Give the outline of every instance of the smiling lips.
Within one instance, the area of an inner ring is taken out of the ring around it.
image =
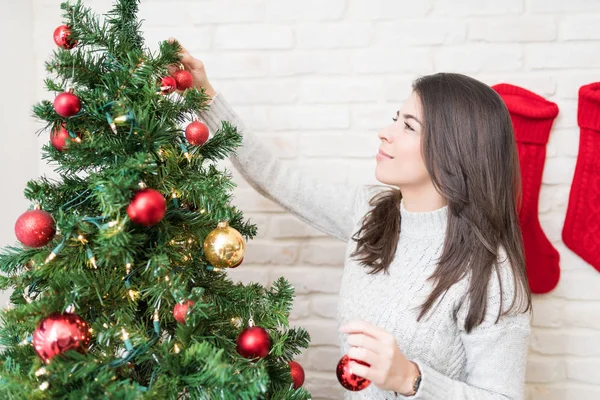
[[[376,156],[376,158],[379,160],[392,159],[395,158],[391,156],[382,150],[381,151],[381,148]]]

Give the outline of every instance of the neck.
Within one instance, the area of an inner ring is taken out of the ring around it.
[[[447,201],[431,186],[425,189],[419,190],[400,188],[402,195],[404,208],[410,212],[429,212],[437,210],[448,205]]]
[[[417,212],[407,210],[404,205],[404,201],[402,199],[400,204],[401,220],[401,235],[419,238],[430,238],[444,236],[446,232],[448,213],[448,206],[444,206],[433,211]]]
[[[448,213],[447,201],[436,192],[435,195],[419,196],[409,190],[406,194],[402,191],[403,197],[400,204],[401,220],[401,234],[414,237],[423,238],[444,236],[446,232]]]

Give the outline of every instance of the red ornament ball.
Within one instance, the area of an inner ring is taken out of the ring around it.
[[[161,80],[160,85],[160,89],[162,94],[166,94],[171,93],[177,89],[177,83],[174,77],[170,76],[163,76]]]
[[[26,246],[36,248],[42,247],[49,243],[54,237],[56,233],[56,227],[54,219],[48,212],[41,210],[29,210],[22,214],[17,220],[14,228],[17,239]]]
[[[288,363],[290,367],[291,371],[291,376],[293,381],[293,385],[294,389],[297,389],[303,385],[305,378],[305,374],[303,368],[298,362],[294,361],[289,361]]]
[[[180,90],[184,90],[192,87],[193,85],[193,77],[192,75],[189,71],[181,69],[176,71],[175,71],[172,75],[176,82],[177,89]]]
[[[194,302],[190,300],[187,301],[183,303],[179,303],[174,306],[173,314],[175,319],[180,323],[185,325],[186,323],[186,318],[189,307],[193,306]]]
[[[63,117],[70,117],[77,114],[81,109],[81,104],[80,100],[77,96],[70,92],[64,92],[55,97],[54,104],[54,108],[57,113],[58,114]]]
[[[75,141],[75,139],[71,137],[68,131],[63,127],[58,127],[50,133],[50,139],[51,143],[57,150],[61,152],[65,150],[66,148],[67,139],[71,138],[71,141]],[[78,133],[75,134],[79,137],[81,135]]]
[[[353,361],[363,365],[369,366],[369,364],[363,362],[355,359],[351,359],[345,354],[339,361],[336,369],[336,373],[338,380],[342,386],[348,390],[353,391],[360,391],[366,388],[370,385],[371,381],[367,379],[358,376],[350,372],[349,363],[351,361]]]
[[[193,121],[186,127],[185,132],[185,136],[189,143],[195,146],[199,146],[204,144],[208,140],[209,136],[209,130],[206,124],[202,122],[198,121]]]
[[[90,342],[90,334],[88,324],[79,316],[72,313],[54,313],[39,322],[33,334],[33,344],[35,351],[47,365],[54,356],[64,353],[69,350],[76,350],[83,353],[87,350]]]
[[[243,330],[239,335],[237,339],[237,352],[244,357],[250,359],[259,357],[260,358],[266,357],[269,354],[271,346],[271,341],[268,332],[264,329],[255,325],[254,327],[249,327]]]
[[[65,49],[72,49],[77,43],[77,41],[72,39],[72,33],[70,29],[67,25],[59,25],[54,31],[53,35],[56,45]]]
[[[129,217],[134,223],[149,227],[154,225],[161,221],[166,213],[167,204],[163,195],[159,192],[151,188],[148,188],[137,191],[126,210]]]

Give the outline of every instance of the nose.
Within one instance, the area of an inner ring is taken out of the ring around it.
[[[379,131],[378,136],[379,139],[383,141],[385,140],[386,141],[389,143],[391,143],[393,139],[392,130],[391,131],[391,126],[387,126]]]

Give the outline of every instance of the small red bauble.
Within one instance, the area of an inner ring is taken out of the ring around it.
[[[17,220],[14,228],[17,239],[23,244],[29,247],[37,248],[42,247],[49,243],[54,237],[56,233],[56,228],[54,219],[48,212],[41,210],[29,210],[22,214]]]
[[[291,376],[293,381],[293,385],[294,389],[297,389],[303,385],[305,378],[305,374],[303,368],[298,362],[294,361],[289,361],[288,363],[290,367],[291,371]]]
[[[353,391],[360,391],[366,388],[370,385],[371,381],[367,379],[358,376],[350,372],[349,363],[351,361],[356,362],[363,365],[369,366],[369,364],[363,362],[355,359],[351,359],[345,354],[339,361],[336,369],[336,373],[338,380],[342,386],[348,390]]]
[[[67,139],[71,138],[71,141],[76,141],[70,135],[68,131],[63,127],[58,127],[50,133],[50,139],[51,143],[57,150],[61,152],[65,150],[66,148]],[[78,132],[76,136],[80,136]]]
[[[57,113],[58,114],[63,117],[70,117],[77,114],[81,109],[81,104],[80,100],[77,96],[70,92],[64,92],[55,97],[54,104],[54,108]]]
[[[237,352],[244,357],[250,359],[258,357],[261,358],[265,357],[269,354],[271,346],[271,341],[268,332],[264,329],[255,325],[254,327],[249,327],[243,330],[239,335],[237,339]]]
[[[186,323],[186,318],[189,307],[193,306],[194,302],[190,300],[187,301],[183,303],[179,303],[174,306],[173,314],[175,319],[180,323],[185,325]]]
[[[87,350],[90,342],[90,334],[88,325],[81,317],[76,314],[70,313],[54,313],[39,322],[33,334],[33,345],[36,352],[46,364],[55,356],[64,353],[69,350],[76,350],[83,353]]]
[[[167,204],[163,195],[159,192],[151,188],[148,188],[137,191],[126,210],[129,217],[133,222],[147,227],[155,225],[162,220],[166,212]]]
[[[72,49],[77,43],[77,41],[72,39],[71,34],[72,34],[70,28],[66,25],[60,25],[54,30],[53,37],[56,45],[65,49]]]
[[[189,71],[181,69],[176,71],[172,74],[172,75],[176,82],[177,88],[179,90],[184,90],[192,87],[193,85],[193,77],[192,75]]]
[[[186,127],[185,132],[185,136],[189,143],[195,146],[199,146],[204,144],[208,140],[209,136],[209,130],[206,124],[202,122],[198,121],[193,121]]]
[[[177,83],[175,79],[171,76],[165,76],[161,78],[160,87],[161,93],[166,94],[170,93],[176,90],[177,88]]]

